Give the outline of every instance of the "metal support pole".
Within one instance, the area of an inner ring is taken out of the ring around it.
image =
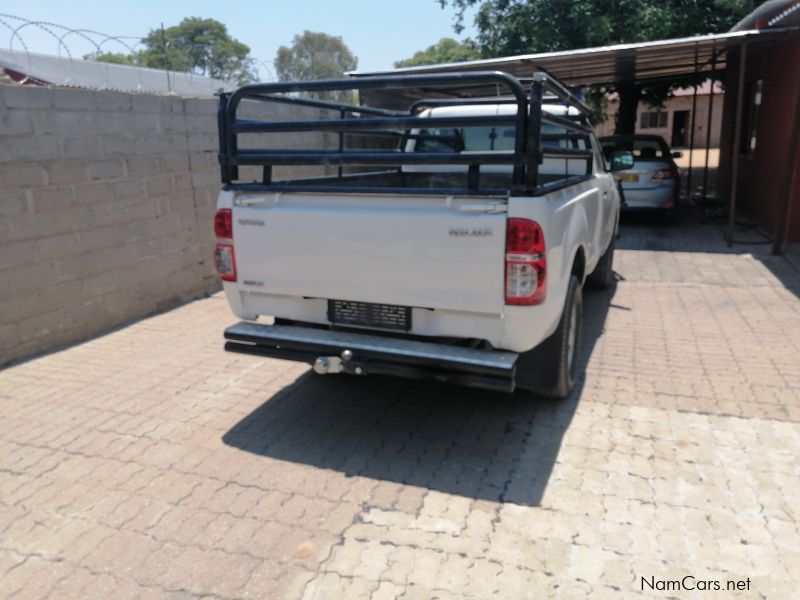
[[[171,87],[170,72],[168,56],[167,50],[168,46],[166,39],[165,31],[163,21],[161,24],[161,34],[165,66],[165,71],[167,80],[167,84],[168,92],[171,92]]]
[[[695,81],[693,98],[692,103],[691,122],[689,156],[689,165],[688,169],[686,193],[688,199],[691,199],[692,169],[694,145],[695,141],[696,113],[697,103],[697,97],[700,80],[698,74],[699,67],[698,62],[698,45],[695,43],[694,54],[694,73]]]
[[[709,156],[711,133],[713,111],[714,89],[716,70],[716,58],[717,60],[716,49],[712,54],[712,67],[710,79],[710,84],[709,103],[707,123],[705,157],[703,179],[703,197],[704,203],[707,199],[708,173]]]
[[[338,134],[338,143],[339,151],[343,153],[344,147],[344,132],[340,131]],[[346,111],[343,107],[340,111],[340,119],[344,119],[346,116]],[[343,173],[343,167],[340,165],[338,168],[338,177],[342,177]]]
[[[526,189],[533,190],[537,188],[539,166],[543,159],[541,143],[542,104],[544,93],[544,88],[542,80],[535,80],[531,86],[529,104],[529,124],[525,141],[525,150],[528,154],[528,159],[524,169],[524,182]],[[515,166],[514,178],[522,176],[517,172],[521,170],[519,166]]]
[[[740,150],[744,88],[746,72],[747,52],[747,43],[744,39],[739,55],[739,62],[734,130],[732,142],[731,191],[729,210],[729,218],[727,236],[727,243],[728,247],[732,246],[735,221],[735,215],[738,190],[738,171]]]
[[[786,169],[782,183],[779,214],[773,238],[772,254],[777,255],[781,253],[783,244],[787,235],[791,211],[791,197],[794,181],[797,176],[796,167],[799,149],[797,144],[800,139],[800,86],[799,84],[796,95],[794,117],[788,148]]]

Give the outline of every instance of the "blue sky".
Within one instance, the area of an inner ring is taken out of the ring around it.
[[[341,36],[358,58],[360,70],[375,70],[391,67],[394,61],[405,58],[445,37],[463,38],[474,34],[471,16],[467,19],[468,28],[459,37],[452,30],[454,11],[449,7],[442,9],[436,0],[288,0],[236,1],[141,0],[134,2],[125,1],[3,0],[0,4],[0,12],[38,21],[46,21],[74,29],[90,29],[112,35],[129,36],[142,36],[162,22],[167,26],[176,24],[185,16],[214,18],[226,24],[231,35],[250,46],[252,55],[259,61],[259,70],[263,79],[271,79],[271,64],[280,45],[289,45],[294,35],[306,29]],[[58,43],[46,33],[27,26],[20,33],[30,51],[58,54]],[[93,45],[73,33],[65,39],[73,57],[79,57],[93,50]],[[11,32],[0,23],[0,48],[9,48]],[[22,22],[0,17],[13,28]],[[14,49],[21,49],[20,41],[14,40]],[[111,50],[114,46],[107,42],[102,48]],[[59,36],[64,30],[52,29]]]

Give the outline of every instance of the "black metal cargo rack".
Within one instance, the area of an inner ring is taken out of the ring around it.
[[[565,87],[546,73],[535,72],[528,91],[516,77],[499,71],[419,75],[394,75],[311,81],[252,84],[220,96],[218,115],[221,176],[226,189],[275,192],[304,191],[308,192],[393,193],[467,195],[540,195],[584,180],[591,176],[593,156],[590,143],[589,109]],[[454,145],[452,151],[403,151],[408,139],[442,139],[442,136],[420,133],[431,128],[497,127],[514,127],[513,151],[462,152]],[[383,89],[418,89],[422,95],[434,93],[451,97],[423,98],[411,104],[406,112],[298,97],[304,92]],[[239,134],[283,134],[300,132],[325,132],[338,134],[338,149],[307,149],[239,148]],[[237,117],[237,110],[244,99],[264,102],[285,103],[331,110],[339,118],[295,120],[244,119]],[[419,117],[419,112],[427,108],[480,104],[516,104],[516,114]],[[336,166],[336,175],[273,181],[273,165]],[[540,180],[539,166],[545,158],[582,159],[586,167],[583,174],[566,173],[550,181]],[[409,181],[402,168],[408,165],[451,165],[463,168],[446,177],[433,177],[423,185]],[[512,166],[508,186],[480,185],[491,177],[481,176],[481,165],[508,165]],[[347,148],[344,138],[349,134],[394,140],[396,148]],[[547,102],[577,108],[577,118],[552,115],[541,108]],[[244,182],[239,180],[239,166],[257,166],[263,169],[260,181]],[[487,90],[487,86],[507,92],[501,97],[464,98],[471,88]],[[390,187],[375,184],[392,175],[399,175],[400,183]],[[351,167],[383,167],[379,172],[343,172]],[[563,133],[541,133],[542,122],[561,128]],[[557,145],[561,140],[586,140],[583,149],[574,144]]]

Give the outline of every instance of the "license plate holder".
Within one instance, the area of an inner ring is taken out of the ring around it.
[[[634,173],[622,173],[620,176],[621,181],[625,183],[639,183],[639,175]]]
[[[335,325],[346,325],[400,331],[411,331],[411,307],[384,304],[338,300],[328,300],[328,320]]]

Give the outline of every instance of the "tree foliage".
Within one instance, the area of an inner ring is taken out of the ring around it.
[[[84,55],[83,59],[115,64],[128,65],[135,65],[135,56],[126,54],[109,52],[101,53],[94,53]]]
[[[358,63],[357,59],[340,37],[306,30],[301,34],[294,37],[291,47],[281,46],[278,50],[274,64],[279,81],[327,79],[341,77],[344,73],[355,69]],[[310,92],[309,96],[325,100],[342,101],[352,101],[352,94],[347,91]]]
[[[466,0],[438,0],[442,6],[449,4],[456,8],[455,31],[462,32],[465,11],[478,4],[475,22],[477,33],[476,45],[483,57],[493,57],[519,54],[557,51],[596,46],[656,40],[727,31],[764,0]],[[643,86],[628,81],[605,87],[605,91],[616,91],[620,96],[620,110],[616,130],[621,133],[632,133],[635,125],[635,110],[640,98],[658,104],[667,97],[670,85]]]
[[[178,25],[164,29],[160,28],[152,29],[142,41],[144,49],[133,54],[105,53],[89,55],[85,58],[105,62],[136,65],[152,68],[183,72],[192,72],[215,78],[241,83],[247,83],[255,80],[254,60],[249,56],[250,49],[247,45],[231,37],[225,25],[213,19],[204,19],[196,17],[184,18]]]
[[[394,67],[408,67],[412,66],[437,64],[466,61],[476,59],[481,56],[474,43],[470,41],[461,42],[448,37],[441,39],[438,43],[434,44],[423,50],[418,51],[409,58],[395,62]]]
[[[146,49],[139,53],[139,61],[143,66],[181,71],[189,71],[220,79],[224,79],[244,83],[254,80],[253,61],[249,56],[250,48],[245,44],[231,37],[225,25],[213,19],[204,19],[196,17],[189,17],[182,20],[180,24],[164,29],[153,29],[142,41]]]
[[[478,44],[484,56],[497,56],[528,52],[547,52],[621,43],[629,43],[726,31],[761,2],[752,0],[597,0],[440,0],[441,5],[452,4],[456,9],[456,31],[462,30],[465,10],[474,5],[480,5],[475,18],[475,24],[478,30]]]

